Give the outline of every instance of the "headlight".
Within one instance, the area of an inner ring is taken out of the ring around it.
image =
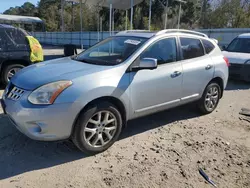
[[[53,104],[53,103],[56,99],[62,92],[63,91],[71,85],[72,85],[72,81],[59,81],[51,83],[42,86],[37,89],[30,94],[28,98],[29,101],[33,104]]]

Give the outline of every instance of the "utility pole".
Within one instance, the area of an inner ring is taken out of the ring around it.
[[[111,2],[110,5],[110,9],[109,22],[109,28],[110,36],[112,36],[112,12],[113,8]]]
[[[133,30],[133,12],[134,8],[133,10],[134,2],[134,0],[129,1],[131,2],[131,9],[130,22],[130,30]]]
[[[202,7],[201,15],[202,27],[205,28],[206,26],[206,14],[207,0],[203,0]]]
[[[125,22],[126,26],[125,24],[125,30],[129,29],[128,28],[128,10],[126,10],[126,24]]]
[[[164,7],[165,12],[164,10],[165,14],[165,20],[164,29],[168,28],[167,27],[168,17],[168,2],[170,1],[167,0],[166,5],[165,9]]]
[[[83,5],[82,1],[83,0],[81,0],[80,5],[80,26],[81,28],[80,33],[81,37],[80,35],[81,45],[81,49],[83,49],[83,39],[82,41],[83,37],[82,39],[83,31],[83,22],[82,24],[83,20],[83,10],[82,3]]]
[[[182,0],[175,0],[175,1],[180,3],[179,6],[179,10],[178,23],[178,29],[180,29],[180,22],[182,7],[182,3],[184,3],[185,5],[186,1]]]
[[[168,17],[168,8],[169,0],[166,1],[166,7],[161,0],[158,0],[163,8],[164,8],[165,19],[164,20],[164,29],[168,28],[167,27]]]
[[[74,20],[74,2],[72,0],[72,30],[73,32],[75,27]]]
[[[61,0],[61,31],[64,32],[64,0]]]
[[[97,31],[98,31],[97,35],[98,43],[100,40],[100,13],[99,9],[100,11],[99,6],[98,4],[97,9]]]
[[[112,36],[114,36],[114,32],[115,26],[114,27],[115,22],[115,18],[114,20],[115,16],[115,11],[117,10],[113,9],[112,16]]]
[[[149,16],[148,29],[150,32],[151,28],[151,24],[152,10],[152,0],[149,0]]]

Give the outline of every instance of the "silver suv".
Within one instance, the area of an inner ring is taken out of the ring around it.
[[[240,35],[233,39],[231,43],[227,46],[223,46],[223,55],[228,58],[230,63],[229,72],[229,77],[233,78],[234,79],[242,80],[250,82],[250,33],[246,33]]]
[[[127,121],[136,118],[192,102],[196,102],[200,110],[206,114],[211,113],[216,108],[226,86],[228,78],[228,61],[222,54],[215,41],[208,38],[205,34],[184,30],[164,30],[156,33],[145,31],[124,31],[99,43],[82,53],[76,56],[57,59],[33,65],[21,70],[12,78],[3,95],[2,105],[5,112],[16,127],[23,133],[33,139],[47,141],[61,140],[70,138],[80,150],[90,153],[102,152],[111,146],[118,138]]]

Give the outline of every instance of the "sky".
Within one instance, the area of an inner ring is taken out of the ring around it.
[[[10,8],[11,7],[20,6],[24,4],[26,2],[30,2],[35,5],[37,5],[37,2],[40,0],[0,0],[0,13],[1,13]]]

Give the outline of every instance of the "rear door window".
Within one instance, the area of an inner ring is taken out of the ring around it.
[[[208,55],[212,50],[213,52],[213,50],[215,47],[210,41],[206,40],[203,39],[202,42],[206,52]]]
[[[201,41],[199,39],[191,38],[180,37],[181,49],[184,61],[185,60],[200,57],[204,55],[205,55],[203,47]]]

